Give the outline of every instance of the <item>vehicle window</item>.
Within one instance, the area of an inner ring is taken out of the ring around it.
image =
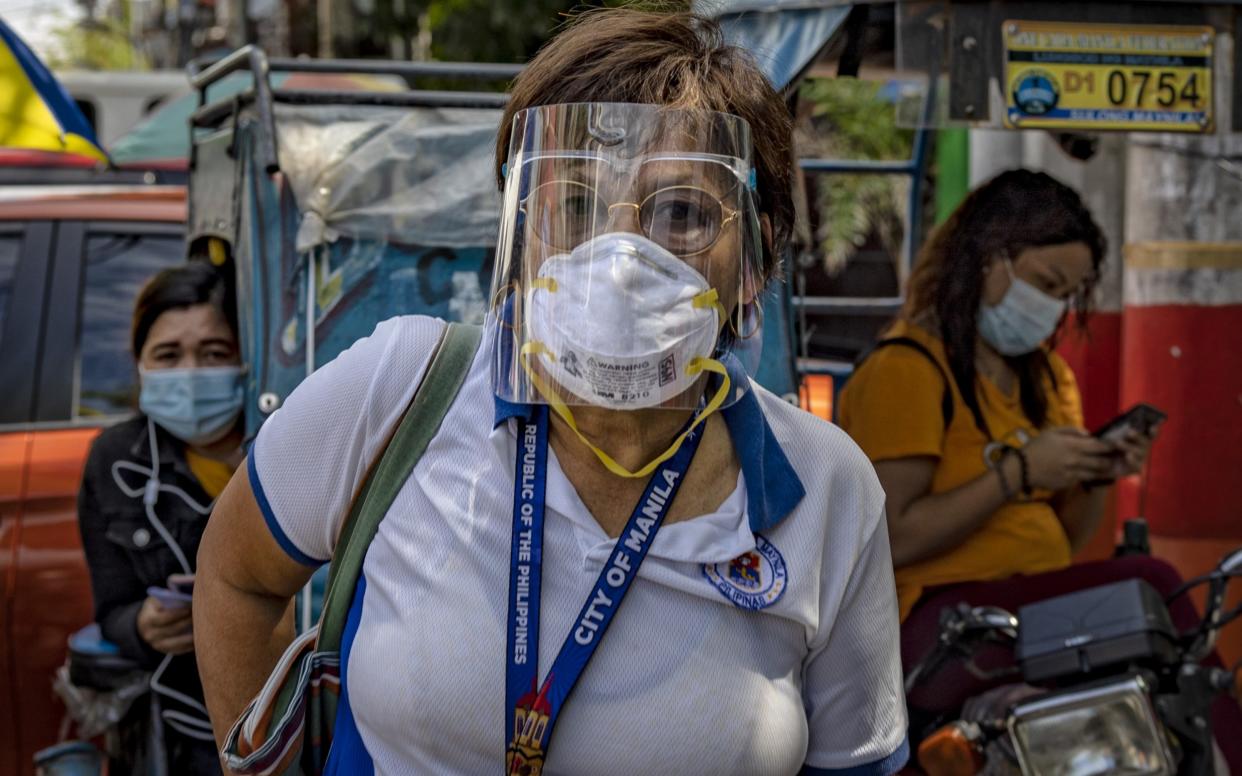
[[[94,130],[98,133],[97,116],[97,111],[95,102],[90,99],[79,99],[75,98],[74,101],[77,107],[81,110],[87,121]]]
[[[0,235],[0,338],[3,337],[8,307],[11,296],[22,240],[20,235]]]
[[[173,235],[142,235],[110,233],[89,235],[86,242],[84,286],[79,335],[77,390],[74,413],[75,419],[88,419],[102,416],[128,414],[134,409],[138,376],[130,350],[130,329],[133,304],[142,285],[159,270],[184,261],[185,253],[183,238]]]

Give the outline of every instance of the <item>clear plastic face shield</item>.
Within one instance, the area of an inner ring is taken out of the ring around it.
[[[492,300],[499,339],[493,373],[495,394],[511,402],[549,404],[564,417],[561,407],[590,405],[623,411],[656,407],[714,411],[724,399],[728,381],[719,358],[737,341],[755,334],[755,315],[746,313],[761,284],[761,238],[753,188],[750,131],[744,120],[727,114],[632,104],[583,103],[535,107],[516,114],[506,168],[503,209]]]

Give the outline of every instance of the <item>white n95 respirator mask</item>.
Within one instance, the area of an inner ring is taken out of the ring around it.
[[[578,246],[569,254],[556,255],[543,262],[527,295],[527,322],[536,362],[556,383],[587,403],[614,409],[636,409],[661,405],[688,391],[702,373],[701,360],[711,358],[725,317],[716,292],[698,271],[646,237],[628,233],[606,233]]]
[[[762,252],[749,125],[737,116],[716,112],[624,103],[577,103],[533,106],[515,114],[504,169],[505,183],[493,281],[493,387],[498,398],[518,404],[545,404],[576,432],[572,407],[591,406],[617,412],[656,408],[694,412],[687,434],[734,394],[720,351],[735,339],[721,340],[722,331],[738,331],[747,291],[752,297],[762,275]],[[608,469],[621,476],[641,476],[651,465],[629,473],[583,437]]]

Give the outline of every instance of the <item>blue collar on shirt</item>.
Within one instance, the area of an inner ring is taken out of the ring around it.
[[[772,528],[788,516],[805,495],[804,486],[780,446],[764,416],[754,390],[749,388],[737,401],[719,411],[726,423],[734,446],[738,453],[747,489],[750,529],[755,532]],[[497,396],[495,400],[495,414],[494,427],[512,418],[519,417],[529,421],[533,416],[533,405],[512,403]],[[746,385],[749,379],[735,359],[728,355],[724,360],[734,385]]]

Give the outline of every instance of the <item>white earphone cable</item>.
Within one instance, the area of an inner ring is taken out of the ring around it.
[[[134,498],[141,498],[148,521],[167,545],[185,574],[193,574],[194,571],[181,547],[156,513],[155,508],[161,492],[169,493],[180,498],[195,512],[202,515],[210,515],[212,504],[201,505],[180,487],[162,484],[158,478],[160,464],[154,422],[148,419],[148,436],[152,465],[147,468],[131,461],[115,461],[110,469],[115,482],[124,495]],[[161,709],[159,714],[168,725],[182,734],[199,740],[215,741],[206,707],[194,698],[162,684],[161,680],[173,656],[167,654],[152,674],[149,683],[152,692],[184,704],[197,714],[193,715],[178,711]],[[122,475],[122,471],[133,471],[146,479],[143,487],[135,488],[128,484]]]

